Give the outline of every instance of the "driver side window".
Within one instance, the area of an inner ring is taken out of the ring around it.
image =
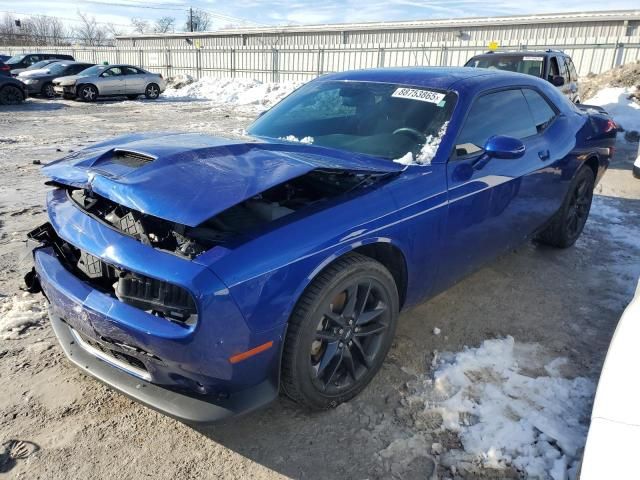
[[[113,67],[103,72],[102,76],[105,77],[118,76],[123,75],[123,72],[121,68],[117,67]]]
[[[497,135],[503,135],[522,139],[536,134],[537,132],[535,124],[524,96],[520,89],[513,89],[500,91],[483,95],[476,99],[470,110],[456,142],[456,155],[461,156],[470,155],[481,152],[487,140],[491,137]]]

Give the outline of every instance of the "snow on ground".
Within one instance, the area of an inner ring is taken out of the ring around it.
[[[603,107],[613,118],[613,119],[627,131],[635,130],[640,132],[640,104],[635,100],[633,96],[636,89],[632,87],[605,87],[597,92],[592,98],[587,99],[584,103],[587,105],[595,105]]]
[[[36,325],[45,318],[47,314],[45,305],[41,295],[31,295],[25,293],[21,296],[17,295],[0,305],[0,338],[5,339],[15,339],[31,326]]]
[[[588,378],[563,378],[558,374],[566,359],[556,359],[550,362],[545,361],[538,345],[517,343],[511,336],[503,339],[486,340],[478,348],[469,348],[457,353],[441,354],[434,373],[419,380],[406,400],[410,404],[425,405],[422,414],[426,418],[441,417],[441,429],[457,433],[465,451],[454,451],[449,456],[454,458],[453,465],[463,463],[480,463],[483,467],[501,470],[507,467],[515,468],[528,477],[562,479],[568,471],[574,471],[586,436],[591,403],[596,385]]]
[[[219,104],[245,106],[251,105],[269,107],[273,105],[289,94],[301,84],[296,82],[266,83],[251,79],[233,78],[212,78],[206,77],[176,89],[168,88],[163,94],[163,98],[171,100],[204,100]],[[178,84],[183,85],[185,81]]]

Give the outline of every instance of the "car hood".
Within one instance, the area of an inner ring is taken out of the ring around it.
[[[78,75],[73,75],[69,76],[64,76],[55,78],[54,82],[56,83],[65,84],[71,84],[75,83],[80,76]]]
[[[18,76],[20,77],[18,78],[28,78],[40,76],[50,75],[50,70],[46,69],[44,69],[28,70],[20,72]]]
[[[90,189],[94,192],[126,207],[167,220],[191,226],[195,226],[225,210],[270,188],[317,169],[341,170],[368,173],[389,173],[402,171],[403,165],[367,156],[338,151],[310,145],[246,140],[233,140],[197,134],[147,133],[116,138],[73,153],[44,167],[42,171],[56,183]]]

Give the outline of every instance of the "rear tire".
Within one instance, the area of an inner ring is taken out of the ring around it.
[[[311,409],[320,410],[331,408],[356,396],[365,388],[382,366],[393,339],[398,316],[399,302],[397,287],[391,274],[382,264],[368,257],[358,254],[347,254],[321,272],[302,295],[295,308],[289,322],[283,351],[281,385],[285,394],[295,401]]]
[[[588,217],[592,201],[595,178],[592,170],[587,166],[583,166],[575,176],[571,183],[564,201],[560,209],[553,218],[550,224],[538,235],[537,240],[541,243],[560,248],[567,248],[574,244],[581,234]]]
[[[154,100],[158,98],[160,94],[160,88],[157,84],[153,83],[150,83],[146,88],[144,93],[146,98]]]
[[[95,86],[88,84],[90,85],[82,85],[78,90],[78,98],[84,101],[89,102],[93,102],[97,100],[98,96],[98,91]]]
[[[5,105],[16,105],[22,103],[25,99],[25,95],[23,91],[19,88],[15,86],[11,85],[5,85],[0,91],[0,104]]]
[[[44,85],[41,90],[41,94],[46,98],[51,99],[55,97],[56,95],[53,85],[50,81]]]

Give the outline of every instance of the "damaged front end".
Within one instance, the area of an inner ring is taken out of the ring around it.
[[[49,222],[29,232],[28,238],[36,242],[40,248],[51,247],[62,265],[70,272],[95,289],[114,297],[120,301],[149,313],[183,325],[193,325],[198,317],[193,296],[182,287],[123,269],[110,264],[87,252],[75,247],[58,236]],[[24,279],[31,291],[41,291],[36,272],[33,268]]]

